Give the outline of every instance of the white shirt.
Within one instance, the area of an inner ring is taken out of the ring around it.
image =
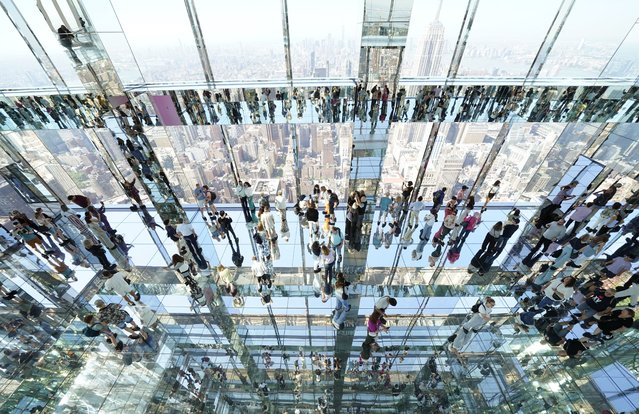
[[[552,241],[559,239],[566,234],[566,227],[557,223],[558,222],[552,222],[548,227],[543,233],[543,237]]]
[[[490,313],[492,312],[492,308],[485,307],[485,304],[481,304],[477,313],[474,313],[470,320],[466,322],[463,326],[465,329],[469,330],[473,329],[477,329],[484,325],[487,321],[483,317],[489,317]]]
[[[176,229],[178,233],[180,233],[184,236],[189,236],[195,234],[195,231],[191,224],[187,223],[183,223],[178,225]]]
[[[639,284],[634,284],[627,289],[620,291],[615,294],[615,298],[618,298],[630,296],[631,304],[632,307],[635,307],[639,298]]]
[[[274,218],[270,211],[264,211],[260,216],[260,220],[265,229],[267,229],[271,232],[274,231],[275,227],[275,223]]]
[[[280,210],[285,210],[287,207],[287,201],[284,195],[277,195],[275,199],[276,208]]]
[[[418,212],[422,210],[424,207],[424,203],[420,201],[416,201],[411,203],[410,202],[409,209],[414,212]]]
[[[376,301],[375,305],[375,309],[386,310],[390,304],[390,297],[388,296],[384,296]]]
[[[552,299],[556,300],[558,299],[553,298],[553,294],[556,293],[564,299],[561,300],[567,300],[573,295],[575,291],[574,287],[566,287],[563,283],[562,279],[559,278],[552,281],[548,287],[544,291],[544,295]]]
[[[104,287],[108,290],[112,290],[122,297],[130,293],[133,289],[124,279],[124,275],[120,272],[118,272],[105,281]]]
[[[267,273],[266,267],[265,266],[261,261],[257,260],[254,260],[251,267],[253,273],[255,277],[260,277]]]

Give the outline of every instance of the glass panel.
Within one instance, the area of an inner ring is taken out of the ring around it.
[[[67,196],[73,194],[82,194],[80,189],[67,172],[66,168],[61,165],[42,143],[38,138],[35,132],[31,131],[9,132],[7,136],[14,146],[31,166],[61,199],[66,199]],[[95,194],[92,189],[86,196],[95,198]]]
[[[131,50],[124,34],[120,33],[100,33],[99,35],[103,45],[108,54],[115,69],[122,83],[126,85],[141,83],[144,81],[141,71]]]
[[[3,10],[0,14],[0,26],[2,29],[2,36],[3,46],[0,50],[0,61],[5,62],[5,64],[0,65],[0,88],[6,89],[53,87],[47,75],[40,65],[7,15]]]
[[[536,179],[530,182],[526,189],[515,202],[526,204],[541,204],[553,188],[562,178],[584,150],[597,130],[597,125],[593,124],[579,123],[572,123],[567,125],[553,147],[547,155],[545,160],[536,173]],[[579,191],[573,191],[575,195]]]
[[[460,66],[458,76],[480,76],[485,77],[508,76],[522,76],[526,75],[556,14],[559,3],[554,0],[542,0],[534,2],[515,2],[507,0],[494,0],[490,1],[480,1]]]
[[[531,123],[513,125],[502,147],[485,179],[482,188],[477,192],[479,196],[477,200],[478,204],[483,203],[490,187],[497,180],[501,181],[500,187],[492,202],[511,202],[518,199],[528,184],[534,193],[536,188],[546,186],[552,177],[537,174],[537,170],[544,161],[564,128],[565,124]]]
[[[297,193],[295,189],[293,148],[291,144],[291,135],[288,125],[253,125],[241,126],[224,126],[229,141],[241,181],[250,181],[256,198],[263,192],[272,196],[276,195],[278,190],[284,190],[290,202],[295,200]]]
[[[56,159],[80,189],[81,193],[107,204],[128,203],[128,199],[96,149],[82,130],[72,129],[64,130],[42,130],[35,132],[46,148],[54,155]]]
[[[73,87],[82,86],[82,83],[71,63],[66,50],[59,42],[57,33],[53,32],[46,22],[43,15],[38,8],[36,2],[15,2],[16,5],[31,29],[36,36],[67,85]],[[72,27],[71,30],[77,30],[78,27]]]
[[[158,157],[164,169],[172,182],[179,182],[179,187],[174,186],[174,190],[179,198],[190,203],[196,202],[191,190],[195,189],[195,184],[208,185],[216,194],[218,203],[233,203],[238,201],[234,193],[235,184],[229,155],[225,145],[220,127],[206,126],[190,126],[188,127],[166,127],[169,139],[161,142],[154,138],[158,148]],[[172,151],[183,155],[179,157],[172,155]]]
[[[402,183],[409,181],[415,181],[420,166],[422,161],[432,124],[428,123],[392,123],[388,141],[388,145],[384,159],[380,184],[380,197],[387,192],[393,197],[401,195],[402,187]]]
[[[638,124],[619,124],[615,129],[598,149],[593,158],[619,173],[626,174],[636,170],[639,159],[639,144],[638,140],[639,128]]]
[[[639,24],[635,23],[635,24],[628,35],[605,68],[602,74],[602,78],[614,78],[616,77],[629,78],[639,73]]]
[[[297,129],[297,136],[299,148],[299,165],[301,169],[300,178],[301,190],[303,194],[312,194],[313,183],[319,183],[336,192],[343,202],[347,193],[350,172],[353,137],[352,124],[315,124],[313,125],[299,125]]]
[[[239,2],[213,2],[206,0],[196,0],[197,11],[215,80],[243,80],[286,79],[286,65],[280,0],[251,0]],[[215,16],[215,24],[207,24],[207,16]],[[242,22],[241,27],[237,27],[238,20]]]
[[[633,0],[618,0],[612,8],[608,3],[595,0],[580,0],[575,3],[559,36],[539,75],[541,78],[550,77],[598,77],[613,54],[635,22],[639,13],[639,3]]]
[[[363,2],[355,1],[327,0],[322,2],[292,1],[288,3],[288,7],[292,68],[294,78],[348,78],[356,76],[359,58],[359,50],[362,31]]]
[[[183,1],[173,0],[141,0],[133,2],[125,0],[113,0],[113,4],[127,39],[139,64],[143,76],[146,82],[176,82],[203,81],[204,77],[192,30]],[[141,24],[141,20],[152,24]]]
[[[401,73],[401,77],[428,76],[445,76],[448,71],[468,2],[464,0],[424,0],[415,2],[413,6]]]

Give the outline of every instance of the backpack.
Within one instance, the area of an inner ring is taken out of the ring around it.
[[[211,191],[207,191],[207,194],[210,194],[210,199],[209,203],[213,203],[216,199],[216,193]]]
[[[484,304],[480,301],[477,301],[477,303],[471,307],[471,311],[474,313],[479,313],[479,308]]]
[[[101,332],[102,331],[93,329],[91,328],[97,324],[94,324],[90,326],[86,326],[82,331],[83,335],[87,337],[96,337],[100,335]]]
[[[232,256],[232,261],[236,267],[241,267],[243,263],[244,258],[240,253],[239,251],[233,251]]]

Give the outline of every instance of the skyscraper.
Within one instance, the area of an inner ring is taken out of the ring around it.
[[[444,34],[445,30],[443,25],[439,20],[443,0],[440,1],[437,12],[435,17],[426,30],[422,45],[421,53],[419,55],[419,60],[416,61],[418,65],[416,73],[416,76],[430,76],[439,75],[441,64],[444,42]]]

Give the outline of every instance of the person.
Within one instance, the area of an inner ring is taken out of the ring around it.
[[[480,251],[484,251],[489,254],[494,252],[496,249],[497,242],[501,236],[503,231],[503,223],[500,221],[496,223],[487,233],[481,246]]]
[[[613,198],[616,193],[618,188],[621,188],[622,184],[620,183],[615,183],[606,189],[594,192],[593,194],[595,197],[592,202],[594,206],[597,210],[607,205],[609,201]]]
[[[77,205],[82,208],[87,208],[92,204],[89,198],[86,197],[82,195],[69,195],[67,198],[69,201]]]
[[[249,182],[245,182],[239,184],[235,190],[236,194],[240,197],[241,204],[244,216],[246,223],[253,223],[253,216],[252,214],[255,209],[253,197],[253,191]]]
[[[324,268],[325,272],[324,278],[327,285],[331,285],[334,277],[335,256],[335,252],[330,248],[325,245],[321,247],[320,265]]]
[[[566,228],[564,224],[565,223],[563,219],[559,219],[559,220],[546,225],[546,229],[538,241],[527,257],[530,261],[535,253],[543,247],[542,254],[547,250],[551,243],[559,240],[565,236],[566,232]]]
[[[280,214],[280,215],[282,222],[285,222],[287,218],[287,199],[285,195],[283,190],[279,190],[276,197],[275,198],[275,205]]]
[[[476,211],[473,215],[469,215],[464,219],[460,225],[461,226],[461,230],[457,240],[460,246],[464,244],[467,238],[470,233],[475,231],[481,221],[481,213]]]
[[[576,277],[568,276],[563,278],[557,278],[545,284],[542,288],[543,296],[542,300],[538,303],[537,308],[541,309],[547,306],[552,306],[557,304],[562,301],[568,300],[575,292]]]
[[[333,313],[332,324],[338,330],[343,328],[343,324],[346,318],[346,313],[350,310],[351,306],[348,302],[347,288],[350,284],[350,282],[346,281],[343,273],[339,272],[337,276],[335,287],[336,304]]]
[[[186,217],[176,228],[178,237],[182,238],[185,242],[189,250],[198,263],[199,267],[205,266],[206,260],[202,254],[202,250],[198,243],[197,234],[193,226],[189,223]]]
[[[386,311],[389,306],[393,306],[394,308],[397,304],[397,302],[396,298],[387,295],[380,298],[376,301],[374,306],[374,310],[379,312],[384,316],[386,315]]]
[[[14,228],[11,233],[15,237],[21,240],[30,247],[36,251],[42,254],[45,259],[48,258],[48,254],[52,254],[54,251],[50,250],[46,250],[44,246],[43,241],[33,228],[25,224],[20,223],[20,222],[16,220],[12,222]]]
[[[124,299],[130,306],[136,306],[134,301],[139,301],[141,297],[139,292],[134,289],[126,279],[124,272],[117,272],[113,270],[103,270],[102,277],[106,280],[104,284],[104,289],[113,291]]]
[[[597,322],[597,329],[594,334],[596,335],[602,332],[605,336],[609,337],[616,333],[632,327],[634,323],[635,312],[631,309],[618,309],[613,311],[608,315],[602,315]]]
[[[74,35],[65,25],[61,25],[57,30],[59,38],[60,44],[68,50],[72,58],[76,63],[81,63],[77,55],[73,49],[73,43]]]
[[[437,218],[438,212],[441,206],[443,205],[447,189],[446,187],[442,187],[442,188],[434,192],[433,193],[433,206],[431,209],[431,214],[435,215],[436,220],[434,221],[438,221]]]
[[[450,346],[450,350],[455,353],[462,351],[465,346],[469,343],[474,333],[478,332],[481,327],[488,321],[490,320],[490,315],[495,304],[495,300],[491,297],[487,297],[472,308],[473,314],[469,320],[462,324]]]
[[[459,205],[461,205],[466,199],[468,188],[466,185],[462,185],[461,189],[458,191],[456,195],[456,199]]]
[[[307,208],[305,213],[305,217],[309,224],[309,228],[310,236],[311,240],[316,240],[319,236],[319,226],[318,222],[319,218],[319,213],[313,200],[309,200],[307,204]]]
[[[551,201],[551,204],[560,207],[563,202],[567,200],[575,198],[575,196],[571,194],[576,187],[579,183],[578,181],[574,180],[568,184],[564,186],[560,187],[560,190]]]
[[[503,227],[502,233],[496,244],[495,249],[496,252],[502,252],[506,245],[509,239],[516,233],[519,228],[520,219],[515,217],[510,220],[506,221],[506,223]]]
[[[391,199],[390,194],[387,190],[385,194],[380,200],[379,207],[379,215],[377,225],[378,223],[378,227],[382,221],[386,224],[387,217],[390,211],[392,202],[393,202],[392,197]]]
[[[270,211],[270,207],[267,206],[263,208],[263,212],[259,217],[259,221],[262,225],[266,234],[268,240],[277,240],[277,234],[275,226],[275,219]]]
[[[205,198],[205,208],[207,209],[208,213],[210,219],[213,220],[213,217],[217,214],[217,210],[214,204],[216,199],[216,195],[206,184],[202,187]]]
[[[102,324],[109,325],[114,325],[128,333],[130,338],[135,339],[140,338],[147,339],[148,335],[138,326],[129,313],[122,309],[120,304],[112,303],[106,304],[103,300],[98,299],[94,303],[98,310],[97,317]]]
[[[411,227],[417,228],[419,220],[419,215],[420,211],[424,208],[423,197],[419,196],[416,201],[409,203],[409,212],[408,226]]]
[[[122,342],[117,340],[115,334],[109,329],[107,325],[102,323],[92,314],[88,314],[83,317],[83,321],[88,325],[89,332],[93,331],[96,333],[91,335],[91,337],[98,336],[102,334],[107,338],[107,342],[109,342],[115,347]]]
[[[104,248],[99,243],[95,243],[90,239],[87,238],[83,240],[83,245],[86,250],[98,259],[98,260],[104,269],[116,269],[116,264],[111,264],[106,256],[106,252]]]
[[[329,240],[329,245],[333,248],[336,253],[337,257],[337,262],[338,264],[342,262],[342,249],[344,241],[344,237],[340,228],[335,226],[332,226],[330,235]]]
[[[493,184],[489,190],[487,195],[486,198],[484,206],[482,207],[482,211],[486,211],[488,203],[495,197],[499,190],[501,184],[500,180],[496,180]]]
[[[614,298],[616,293],[616,289],[600,289],[598,288],[582,303],[578,305],[576,309],[581,313],[580,319],[583,320],[589,319],[599,313],[608,313],[612,310]]]
[[[412,181],[409,181],[402,184],[402,201],[404,205],[407,205],[409,199],[414,189]]]
[[[202,216],[203,220],[205,221],[208,219],[205,217],[206,207],[206,196],[204,192],[204,190],[200,185],[199,183],[196,183],[195,188],[192,192]]]
[[[140,195],[140,193],[136,186],[135,187],[136,178],[133,178],[133,180],[129,182],[126,179],[121,183],[124,189],[126,195],[132,199],[136,202],[138,207],[141,207],[143,204]]]
[[[367,323],[367,336],[373,338],[377,336],[380,331],[384,332],[388,332],[388,327],[384,326],[384,321],[382,317],[382,312],[375,310],[369,317]]]
[[[566,228],[569,228],[572,223],[574,223],[573,228],[570,233],[571,235],[575,235],[582,227],[584,223],[591,215],[593,211],[593,204],[594,203],[590,202],[579,206],[575,208],[566,223]]]
[[[415,250],[413,250],[412,255],[413,260],[421,260],[424,248],[429,241],[433,226],[435,221],[435,217],[429,212],[427,212],[424,218],[424,226],[420,231],[419,238],[419,242]]]
[[[229,236],[230,241],[230,234],[232,234],[236,242],[239,243],[239,239],[236,235],[234,231],[231,223],[233,222],[232,218],[222,209],[219,214],[218,222],[220,226],[222,231]]]
[[[603,278],[613,278],[620,275],[625,272],[630,270],[632,266],[632,262],[637,259],[635,257],[626,255],[627,256],[616,257],[613,259],[609,260],[604,263],[605,266],[603,270]]]
[[[335,193],[330,189],[327,190],[328,198],[327,204],[328,206],[328,213],[333,219],[335,216],[335,209],[339,204],[339,199],[336,193]]]

